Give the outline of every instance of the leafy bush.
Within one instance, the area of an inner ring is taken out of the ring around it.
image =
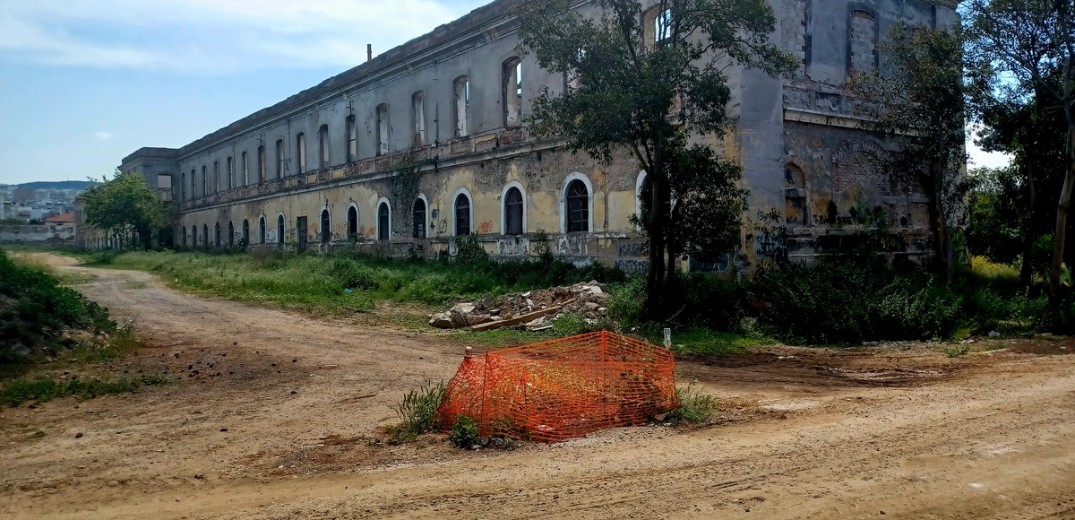
[[[83,330],[95,333],[107,333],[115,330],[116,324],[109,318],[108,311],[69,288],[61,286],[56,278],[45,269],[17,264],[0,249],[0,337],[5,338],[0,344],[0,363],[18,362],[34,355],[54,355],[60,351],[74,347],[78,343],[64,338],[65,330]]]
[[[466,415],[459,415],[456,422],[453,426],[449,438],[450,442],[457,447],[463,449],[470,449],[480,444],[481,440],[477,423],[473,419]]]
[[[711,418],[713,413],[719,409],[717,401],[711,396],[695,389],[693,383],[685,387],[676,387],[676,393],[679,406],[667,414],[666,420],[674,424],[680,424],[684,423],[697,424],[708,422]]]
[[[456,247],[457,253],[455,257],[455,262],[464,265],[483,265],[489,262],[489,255],[481,244],[476,234],[472,234],[456,238]]]
[[[396,439],[411,440],[419,435],[433,430],[435,423],[435,415],[444,398],[446,387],[442,382],[434,383],[429,381],[417,390],[412,390],[406,393],[401,401],[396,405],[395,410],[401,422],[395,433]]]

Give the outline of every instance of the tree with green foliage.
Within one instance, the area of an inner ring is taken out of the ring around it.
[[[1061,270],[1066,244],[1067,224],[1072,192],[1075,187],[1075,0],[968,0],[963,7],[972,77],[1000,99],[1019,101],[1033,97],[1039,99],[1052,98],[1062,110],[1066,125],[1064,180],[1059,191],[1053,239],[1053,255],[1049,271],[1051,309],[1055,315],[1066,295],[1061,293]]]
[[[87,223],[112,234],[121,235],[133,232],[146,250],[153,248],[153,235],[167,225],[169,217],[169,207],[148,184],[140,174],[116,172],[114,179],[95,185],[82,194],[81,198],[85,205]]]
[[[736,186],[741,170],[702,145],[690,143],[692,135],[723,135],[729,122],[726,107],[731,95],[726,71],[737,66],[759,69],[773,75],[791,72],[797,61],[768,41],[776,23],[771,5],[761,0],[662,0],[644,14],[638,0],[596,0],[591,16],[573,9],[571,0],[537,0],[519,3],[521,47],[534,53],[542,68],[565,75],[565,89],[560,95],[545,94],[534,100],[530,121],[535,135],[563,138],[567,150],[584,152],[605,165],[621,150],[633,155],[650,180],[640,225],[648,240],[647,307],[655,316],[668,313],[664,307],[665,288],[675,272],[675,258],[682,253],[719,255],[737,245],[746,192]]]
[[[876,103],[864,105],[873,123],[869,127],[893,138],[899,145],[899,150],[887,156],[888,167],[894,175],[904,175],[911,185],[918,184],[929,196],[929,217],[934,238],[934,261],[950,284],[954,276],[955,250],[953,238],[955,228],[960,225],[965,208],[965,197],[970,186],[962,172],[966,162],[965,141],[965,107],[961,55],[962,37],[957,27],[949,30],[924,27],[911,27],[902,21],[893,25],[882,47],[886,59],[879,70],[862,74],[852,79],[855,91]]]

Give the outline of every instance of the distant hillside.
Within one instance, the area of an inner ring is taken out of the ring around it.
[[[16,188],[33,190],[44,189],[65,190],[69,189],[86,190],[93,184],[89,181],[54,181],[50,182],[42,181],[40,182],[32,182],[19,185],[14,185]],[[13,185],[0,184],[5,187]]]

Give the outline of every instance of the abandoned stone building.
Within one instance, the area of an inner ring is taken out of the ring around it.
[[[121,169],[168,177],[175,206],[175,247],[283,247],[300,250],[350,247],[400,256],[416,250],[427,257],[454,250],[456,238],[473,233],[494,258],[509,259],[531,254],[531,240],[545,237],[555,254],[574,263],[601,261],[634,273],[645,269],[645,252],[629,216],[638,212],[646,175],[628,153],[606,166],[563,150],[557,140],[531,138],[524,119],[532,100],[545,88],[554,94],[566,88],[565,77],[538,68],[535,58],[519,51],[511,0],[497,0],[461,18],[178,149],[144,148],[125,158]],[[862,130],[855,99],[845,87],[850,73],[879,67],[879,40],[897,19],[936,28],[957,24],[956,0],[772,0],[778,27],[772,38],[802,60],[792,77],[775,78],[758,71],[735,68],[728,73],[733,94],[729,110],[735,124],[729,134],[708,143],[744,167],[743,185],[750,190],[750,209],[744,216],[743,245],[718,263],[686,263],[691,269],[713,271],[745,270],[766,254],[804,259],[852,234],[866,212],[884,211],[892,227],[895,254],[920,256],[928,252],[927,198],[919,190],[890,181],[878,166],[875,152],[891,145]],[[654,7],[644,12],[648,24],[658,16]],[[589,1],[578,1],[576,9],[597,9]]]

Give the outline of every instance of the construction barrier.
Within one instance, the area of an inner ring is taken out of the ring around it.
[[[645,424],[655,416],[677,407],[674,358],[670,350],[639,340],[603,331],[490,352],[479,356],[467,356],[448,385],[444,401],[437,411],[437,420],[441,430],[449,430],[461,414],[475,420],[482,436],[504,436],[524,440],[555,442],[582,436],[604,428]]]

